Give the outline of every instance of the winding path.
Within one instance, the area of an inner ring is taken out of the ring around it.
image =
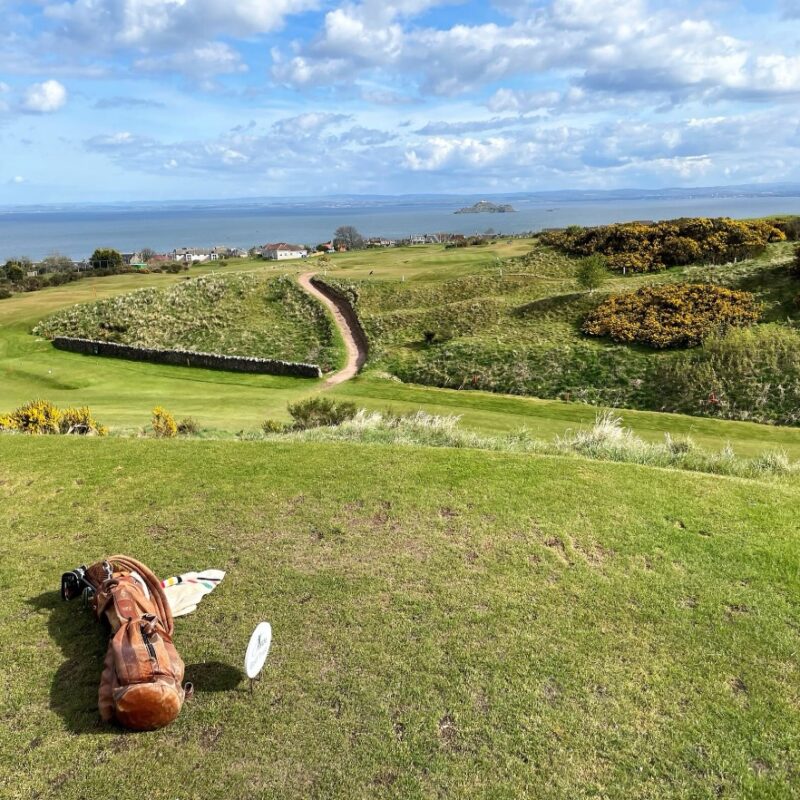
[[[315,272],[308,272],[299,275],[298,280],[301,287],[310,295],[324,304],[331,312],[346,346],[347,358],[345,366],[328,377],[323,384],[323,388],[330,388],[353,378],[359,371],[367,359],[367,342],[356,316],[349,304],[332,293],[325,291],[325,287],[315,286],[312,282]]]

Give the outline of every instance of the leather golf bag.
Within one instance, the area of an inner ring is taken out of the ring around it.
[[[135,730],[151,730],[165,726],[177,717],[191,685],[183,687],[184,665],[172,642],[174,625],[172,613],[160,581],[146,566],[129,557],[117,555],[87,567],[80,567],[62,576],[61,596],[65,601],[82,594],[89,603],[98,619],[107,621],[112,631],[99,687],[98,704],[101,718],[105,721],[114,720],[124,727]]]

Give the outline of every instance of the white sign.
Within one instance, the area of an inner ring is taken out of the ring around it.
[[[271,645],[272,631],[270,623],[261,621],[255,629],[249,641],[245,657],[245,669],[247,676],[251,679],[256,678],[262,669],[266,660]]]

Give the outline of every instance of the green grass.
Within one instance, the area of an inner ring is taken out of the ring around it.
[[[206,275],[179,283],[166,289],[146,288],[121,296],[66,308],[42,320],[33,333],[51,339],[62,336],[117,342],[146,348],[187,350],[319,364],[323,372],[333,371],[343,359],[343,345],[334,321],[324,308],[299,287],[293,276],[271,277],[263,271],[257,274]]]
[[[48,399],[60,406],[90,405],[97,418],[118,433],[147,427],[153,406],[164,405],[178,417],[194,416],[207,434],[224,435],[257,430],[264,418],[288,419],[286,405],[318,389],[318,381],[271,376],[254,376],[88,357],[55,350],[47,340],[29,334],[39,319],[64,308],[130,292],[145,285],[166,288],[186,281],[182,276],[150,274],[92,279],[0,301],[0,412],[8,411],[36,397]],[[423,407],[432,413],[463,415],[464,427],[486,433],[505,432],[525,426],[536,437],[550,439],[568,429],[592,424],[597,409],[583,404],[507,396],[485,392],[443,390],[376,379],[368,374],[336,388],[334,395],[375,410],[414,411]],[[730,441],[738,455],[752,456],[780,446],[793,458],[800,458],[800,430],[626,410],[623,418],[643,439],[662,440],[664,432],[692,435],[701,446],[712,451]],[[277,269],[261,262],[242,262],[223,268],[193,268],[192,274],[248,272],[274,274],[308,269],[308,263]],[[463,258],[464,250],[447,251],[447,258]]]
[[[371,343],[370,364],[410,382],[452,388],[475,388],[504,393],[571,399],[602,405],[657,410],[672,407],[665,391],[665,372],[682,354],[619,344],[581,334],[583,318],[609,293],[628,293],[653,282],[712,281],[754,292],[764,307],[763,322],[796,324],[800,314],[795,298],[800,287],[785,268],[792,255],[792,243],[771,244],[761,257],[733,265],[677,268],[654,274],[612,276],[598,293],[582,292],[576,280],[577,262],[540,245],[519,241],[516,247],[530,247],[523,256],[476,259],[453,270],[445,268],[419,270],[398,281],[396,256],[373,255],[374,275],[364,277],[364,268],[331,270],[326,278],[351,293]],[[713,412],[731,418],[754,418],[768,422],[791,422],[777,398],[755,409],[725,402]],[[767,395],[776,388],[773,380],[753,377]],[[438,257],[445,263],[451,252],[440,247]],[[707,408],[699,403],[690,410],[694,413],[706,413]],[[428,252],[426,258],[433,260],[436,253]]]
[[[0,437],[0,516],[4,593],[0,619],[0,794],[5,798],[229,798],[420,798],[425,797],[788,798],[796,796],[800,719],[797,632],[800,625],[796,481],[762,482],[572,459],[437,449],[321,444]],[[175,641],[198,691],[172,726],[156,733],[128,734],[98,722],[95,700],[106,636],[79,603],[62,604],[55,592],[61,571],[120,550],[141,558],[160,574],[214,566],[228,570],[224,583],[191,616],[177,621]],[[275,637],[263,679],[251,697],[239,670],[249,632],[262,618],[272,621]]]
[[[424,409],[432,414],[461,416],[463,428],[487,434],[508,433],[525,427],[533,437],[550,440],[566,431],[592,426],[599,409],[590,405],[532,398],[514,397],[479,391],[457,391],[403,384],[373,377],[368,373],[336,388],[332,394],[338,398],[350,400],[360,407],[380,411],[390,409],[399,414]],[[676,414],[625,409],[619,411],[626,425],[647,441],[662,441],[666,432],[674,436],[691,436],[699,446],[709,450],[717,450],[729,443],[737,455],[753,457],[767,450],[784,449],[792,459],[800,459],[800,429],[734,421],[727,421]]]
[[[485,245],[460,248],[447,248],[443,245],[419,245],[391,248],[373,248],[330,255],[329,273],[341,273],[350,279],[357,280],[361,279],[435,282],[483,271],[487,266],[502,260],[523,255],[531,249],[534,239],[515,238],[497,240]]]

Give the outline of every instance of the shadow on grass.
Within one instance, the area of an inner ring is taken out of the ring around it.
[[[49,610],[48,630],[51,637],[59,645],[66,660],[55,673],[50,690],[50,708],[63,719],[67,730],[79,734],[114,734],[127,733],[123,728],[101,721],[97,707],[98,693],[104,658],[108,646],[109,630],[107,625],[98,623],[90,609],[77,599],[71,602],[63,602],[58,591],[50,591],[28,599],[27,604],[37,610]],[[245,674],[238,668],[219,661],[186,665],[185,680],[193,682],[196,694],[236,690]]]
[[[50,708],[63,719],[68,730],[74,733],[118,734],[121,730],[100,720],[97,704],[99,684],[109,635],[107,627],[98,623],[89,609],[78,600],[67,603],[61,600],[58,591],[50,591],[28,599],[27,603],[35,609],[49,611],[48,630],[51,637],[59,645],[66,660],[55,673],[50,690]]]
[[[185,680],[192,682],[196,693],[231,691],[237,689],[244,676],[243,671],[236,667],[222,662],[206,662],[186,665]]]

